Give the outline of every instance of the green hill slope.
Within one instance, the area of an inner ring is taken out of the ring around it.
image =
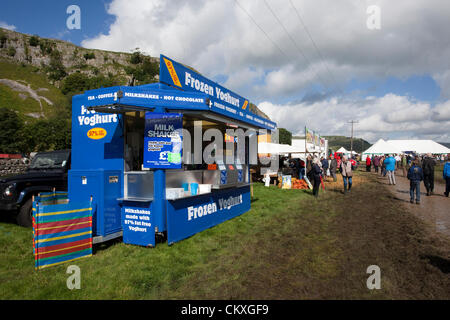
[[[342,147],[343,147],[348,150],[350,150],[351,146],[351,139],[350,137],[340,136],[325,136],[326,140],[327,138],[329,142],[329,148],[334,150],[335,151]],[[353,140],[353,150],[358,153],[360,153],[363,151],[367,150],[372,144],[361,138],[358,138],[354,137]]]
[[[12,138],[8,142],[0,141],[0,152],[24,152],[50,150],[54,148],[70,148],[71,99],[73,95],[95,88],[119,85],[137,85],[155,82],[159,81],[159,58],[149,56],[141,53],[138,48],[129,53],[86,49],[65,41],[42,38],[36,35],[29,35],[5,29],[0,28],[0,111],[1,109],[0,128],[13,125],[14,128],[10,127],[10,132],[20,131]],[[252,103],[249,110],[264,117],[269,118]],[[13,124],[5,118],[13,116],[10,112],[15,112],[14,120],[19,123]]]
[[[69,101],[66,96],[62,94],[61,90],[50,83],[45,75],[40,72],[34,67],[29,65],[16,63],[2,59],[0,59],[0,107],[4,107],[16,111],[24,121],[31,121],[39,117],[49,118],[59,113],[69,106]]]

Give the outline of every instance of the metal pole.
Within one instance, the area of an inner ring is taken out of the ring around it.
[[[166,222],[167,224],[166,217],[167,213],[166,204],[166,178],[165,169],[154,169],[154,187],[153,212],[152,212],[155,219],[154,223],[155,227],[155,232],[162,232],[166,230]],[[162,113],[166,112],[165,108],[161,107],[156,107],[154,112],[158,113]]]
[[[351,123],[352,126],[351,131],[351,143],[350,158],[352,158],[353,154],[353,125],[354,123],[358,123],[358,121],[352,120],[348,122]]]

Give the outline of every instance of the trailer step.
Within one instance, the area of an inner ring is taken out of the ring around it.
[[[109,240],[117,238],[122,236],[123,235],[123,231],[118,231],[120,232],[113,233],[103,237],[104,236],[99,236],[93,237],[93,244],[95,244],[105,242]]]

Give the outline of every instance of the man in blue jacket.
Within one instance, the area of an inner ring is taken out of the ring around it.
[[[447,161],[444,166],[443,173],[443,177],[446,182],[446,189],[444,193],[446,197],[449,197],[450,189],[450,154],[448,154]]]
[[[410,202],[414,204],[414,191],[416,194],[416,204],[420,204],[420,184],[424,177],[423,175],[423,171],[419,164],[418,160],[417,159],[413,161],[413,164],[408,171],[407,176],[407,177],[410,181]]]
[[[383,161],[385,161],[386,169],[389,181],[389,185],[394,185],[396,184],[395,177],[395,168],[396,162],[395,158],[391,155],[388,155],[390,156]]]
[[[328,159],[327,159],[323,157],[322,156],[321,161],[323,173],[323,180],[326,181],[327,175],[327,171],[329,167]]]

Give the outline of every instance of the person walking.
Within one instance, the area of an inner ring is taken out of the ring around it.
[[[396,162],[395,158],[391,155],[384,161],[389,183],[389,185],[394,185],[396,184],[395,177]]]
[[[313,161],[312,159],[313,159],[311,155],[308,155],[306,161],[306,178],[312,185],[313,181],[312,170]]]
[[[448,154],[447,161],[444,166],[443,171],[443,177],[446,183],[446,188],[444,194],[447,197],[449,197],[450,189],[450,154]]]
[[[385,162],[386,158],[385,156],[382,156],[380,161],[381,171],[380,169],[381,173],[381,176],[385,177],[386,175],[386,166]]]
[[[322,168],[321,170],[320,162],[319,158],[314,158],[312,166],[313,187],[313,196],[314,194],[315,198],[318,198],[319,191],[321,182]]]
[[[367,172],[371,172],[371,160],[370,156],[367,156],[366,159],[366,170]]]
[[[305,167],[305,161],[304,161],[301,159],[299,159],[300,170],[299,173],[299,179],[303,179],[305,175],[306,172]]]
[[[336,172],[338,166],[337,161],[333,155],[331,155],[330,165],[329,170],[330,170],[330,174],[333,178],[334,183],[335,182],[337,181]]]
[[[380,163],[380,157],[378,155],[375,155],[374,159],[373,157],[373,163],[375,171],[375,173],[378,173],[378,171]]]
[[[424,184],[427,192],[427,196],[431,196],[433,194],[434,188],[434,168],[436,164],[436,162],[432,156],[429,152],[424,159],[422,163],[422,167],[424,178]]]
[[[400,168],[401,162],[401,158],[399,154],[396,154],[395,156],[396,166],[396,170]]]
[[[403,173],[403,177],[406,177],[407,173],[407,163],[406,156],[403,154],[401,158],[401,164]]]
[[[415,198],[416,204],[420,204],[420,184],[423,179],[424,178],[422,169],[419,165],[419,161],[417,159],[412,162],[412,166],[408,169],[407,179],[410,180],[410,203],[414,203],[414,195],[415,193]]]
[[[347,156],[343,156],[340,167],[340,171],[342,175],[344,184],[344,194],[347,194],[347,192],[350,192],[352,185],[352,178],[353,174],[352,170],[352,166],[351,162],[347,159]]]
[[[301,176],[301,172],[300,159],[296,158],[295,160],[294,158],[294,164],[296,171],[297,177],[298,179],[302,179]]]
[[[321,165],[322,163],[323,176],[323,180],[326,181],[327,176],[327,172],[329,168],[329,166],[328,159],[327,159],[323,157],[322,156]]]

